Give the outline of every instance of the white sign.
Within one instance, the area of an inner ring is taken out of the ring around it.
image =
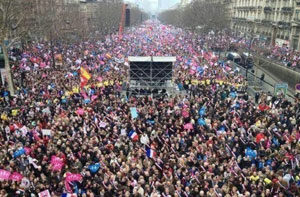
[[[42,129],[42,134],[45,136],[51,136],[51,130],[47,129]]]
[[[7,73],[5,69],[0,69],[1,73],[1,76],[2,84],[4,84],[6,79],[7,79],[7,74],[5,73]]]
[[[41,192],[37,195],[40,197],[51,197],[49,190],[46,190]]]
[[[283,47],[284,46],[289,47],[290,45],[289,41],[288,40],[278,39],[278,38],[275,40],[276,46]]]

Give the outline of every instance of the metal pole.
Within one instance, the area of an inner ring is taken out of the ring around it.
[[[51,54],[52,64],[53,68],[55,68],[55,64],[54,49],[53,41],[54,37],[53,39],[54,35],[53,37],[53,31],[55,28],[54,18],[56,17],[56,13],[54,13],[54,2],[55,1],[51,0],[51,15],[52,13],[51,18],[52,16],[51,21],[50,37],[50,46]]]
[[[54,53],[53,38],[53,33],[51,29],[50,34],[50,47],[51,51],[52,63],[53,68],[55,68],[55,60]]]
[[[253,40],[254,39],[252,35],[250,37],[250,41],[248,49],[248,55],[246,59],[246,78],[248,81],[248,71],[249,67],[248,64],[248,59],[250,58],[251,52],[251,48]]]
[[[153,78],[152,74],[153,76],[152,72],[153,74],[153,56],[151,56],[150,67],[150,80],[151,88],[150,86],[151,94],[151,98],[153,98],[153,90],[152,85],[153,87],[153,81],[152,76]]]

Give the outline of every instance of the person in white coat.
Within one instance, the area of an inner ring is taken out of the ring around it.
[[[145,145],[149,145],[149,138],[147,134],[143,133],[140,139],[140,142]]]

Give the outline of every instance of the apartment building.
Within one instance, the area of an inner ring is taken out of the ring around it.
[[[300,50],[300,41],[299,37],[300,33],[300,0],[232,0],[231,3],[232,13],[232,21],[231,25],[232,29],[238,32],[243,32],[249,35],[258,37],[258,38],[267,40],[274,45],[287,46],[296,50]]]

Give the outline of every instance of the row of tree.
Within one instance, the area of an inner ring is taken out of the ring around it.
[[[9,49],[17,43],[23,44],[35,40],[45,40],[50,42],[52,50],[56,42],[72,42],[86,40],[92,38],[100,39],[108,34],[117,32],[119,28],[121,17],[123,1],[119,0],[95,2],[89,2],[88,0],[84,3],[62,0],[0,0],[0,46],[2,47],[5,61],[5,65],[9,87],[11,94],[14,94],[13,89],[12,77],[10,71],[8,52]],[[147,14],[136,8],[131,8],[131,24],[136,25],[142,22],[141,17],[143,15],[143,20],[147,19]]]
[[[200,29],[205,30],[221,30],[229,27],[229,22],[228,11],[226,8],[226,1],[214,0],[207,1],[203,0],[193,0],[191,3],[184,7],[178,7],[174,9],[165,11],[159,14],[159,19],[164,23],[169,24],[180,27],[186,28],[192,30]]]

